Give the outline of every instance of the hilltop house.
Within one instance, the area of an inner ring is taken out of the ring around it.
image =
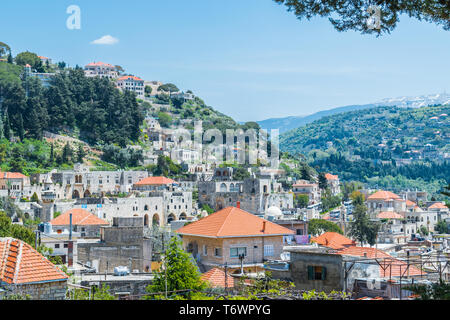
[[[331,194],[334,196],[338,195],[341,192],[340,187],[340,183],[338,175],[333,175],[329,173],[327,173],[326,172],[325,177],[327,181],[327,184],[331,191]]]
[[[28,244],[20,240],[11,238],[0,238],[0,289],[3,289],[11,294],[29,295],[32,300],[64,300],[66,293],[68,276],[62,271]]]
[[[7,196],[9,190],[9,196],[19,198],[23,196],[24,187],[29,184],[29,178],[21,173],[15,172],[0,172],[0,191],[3,196]]]
[[[292,186],[292,190],[295,195],[301,195],[299,194],[307,195],[309,199],[309,204],[315,204],[320,202],[321,198],[321,194],[319,186],[317,183],[311,183],[305,180],[300,180]]]
[[[106,63],[100,62],[94,62],[86,65],[84,69],[85,75],[87,77],[97,77],[113,79],[117,78],[119,73],[118,72],[115,66]]]
[[[243,269],[249,272],[262,271],[263,263],[268,259],[279,259],[283,249],[283,236],[294,235],[293,231],[258,217],[237,207],[227,207],[208,216],[181,228],[175,231],[181,236],[185,250],[193,255],[196,260],[208,270],[215,267],[223,269],[226,264],[231,273],[241,273],[241,260]]]
[[[135,76],[123,76],[118,79],[117,78],[116,84],[119,89],[131,91],[135,93],[136,93],[138,99],[144,99],[145,95],[144,88],[144,80],[141,79]]]
[[[389,211],[402,212],[406,211],[406,201],[396,194],[389,191],[378,191],[371,195],[367,199],[367,206],[370,213],[378,213],[384,211]]]

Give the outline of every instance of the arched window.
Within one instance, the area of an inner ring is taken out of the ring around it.
[[[220,192],[227,192],[227,187],[225,183],[222,183],[220,186]]]

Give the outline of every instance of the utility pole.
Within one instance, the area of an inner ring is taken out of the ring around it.
[[[227,271],[228,273],[227,261],[225,264],[225,293],[228,294],[228,278]]]

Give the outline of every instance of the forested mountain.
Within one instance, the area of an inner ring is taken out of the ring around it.
[[[381,107],[343,113],[323,118],[305,126],[288,132],[282,135],[280,139],[280,150],[295,154],[299,153],[306,156],[308,162],[322,171],[338,172],[342,180],[357,180],[381,186],[392,186],[412,188],[422,186],[438,180],[449,181],[450,173],[448,163],[445,159],[445,153],[450,153],[450,120],[448,116],[450,109],[450,105],[415,108]],[[442,181],[433,186],[435,192]]]
[[[317,112],[306,116],[293,116],[281,118],[272,118],[256,122],[261,126],[261,127],[268,130],[273,129],[278,129],[280,133],[283,133],[310,123],[323,117],[345,112],[373,108],[381,106],[386,106],[409,107],[415,108],[432,105],[444,105],[450,103],[450,95],[445,93],[441,94],[429,95],[414,97],[404,97],[383,99],[381,101],[369,104],[359,105],[352,105],[334,108]]]

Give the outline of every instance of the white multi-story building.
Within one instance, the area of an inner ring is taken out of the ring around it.
[[[119,74],[115,66],[106,63],[100,62],[94,62],[87,65],[86,65],[84,69],[86,77],[97,77],[113,79],[117,78]]]
[[[116,83],[117,87],[123,91],[126,90],[130,91],[135,92],[138,98],[142,99],[145,97],[144,84],[144,80],[141,79],[135,76],[134,76],[128,75],[130,76],[123,76],[118,79],[117,79]]]
[[[292,190],[295,195],[303,194],[308,196],[309,198],[309,203],[311,204],[315,204],[320,202],[321,198],[321,194],[319,186],[317,183],[311,183],[307,181],[303,180],[296,182],[292,187]]]

